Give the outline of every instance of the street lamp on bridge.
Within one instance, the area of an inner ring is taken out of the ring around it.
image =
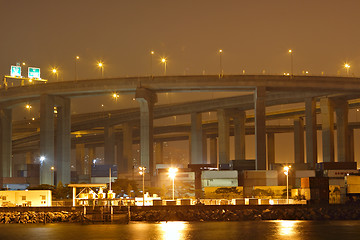
[[[162,58],[161,61],[164,65],[164,76],[166,76],[167,66],[167,59],[166,58]]]
[[[119,94],[116,92],[115,91],[112,95],[113,99],[115,99],[116,103],[119,97]]]
[[[100,70],[101,78],[103,78],[104,74],[104,69],[103,71],[104,65],[102,61],[101,61],[99,62],[98,62],[97,66],[98,66]]]
[[[219,51],[219,58],[220,62],[219,63],[220,71],[220,75],[218,76],[223,77],[223,73],[222,58],[222,54],[223,50],[221,48]]]
[[[51,72],[52,70],[52,72],[56,77],[56,81],[58,81],[58,70],[56,68],[52,68]]]
[[[349,65],[351,64],[345,63],[344,66],[345,70],[346,68],[347,76],[349,76],[349,70],[351,66]]]
[[[150,63],[151,73],[151,77],[153,77],[153,55],[156,53],[153,51],[154,50],[150,51]]]
[[[75,58],[75,80],[76,82],[78,77],[77,76],[77,62],[78,62],[80,58],[81,57],[77,56]]]
[[[290,49],[288,51],[290,54],[291,68],[290,75],[292,78],[293,74],[293,51],[294,50]]]

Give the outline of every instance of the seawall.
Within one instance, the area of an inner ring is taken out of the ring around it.
[[[147,207],[131,207],[131,220],[134,221],[234,221],[257,220],[360,220],[360,205],[327,205],[323,206],[295,205],[265,206],[206,206],[169,206]]]

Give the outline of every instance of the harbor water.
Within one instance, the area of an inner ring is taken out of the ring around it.
[[[104,239],[109,240],[115,239],[128,240],[189,240],[196,239],[213,240],[218,239],[222,240],[243,239],[260,240],[269,239],[273,240],[282,239],[289,239],[293,240],[304,239],[359,239],[360,233],[360,221],[305,221],[284,220],[280,221],[250,221],[228,222],[161,222],[157,223],[135,222],[131,222],[128,224],[81,224],[67,223],[45,224],[4,224],[0,225],[0,240],[14,239],[19,240],[23,239],[30,240],[71,240],[75,239],[84,240],[100,240]]]

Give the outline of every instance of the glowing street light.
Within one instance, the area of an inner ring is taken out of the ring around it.
[[[40,162],[41,165],[45,160],[46,159],[45,156],[40,156],[39,160]]]
[[[173,200],[175,200],[175,179],[176,173],[178,170],[178,168],[169,168],[169,176],[173,181]]]
[[[291,63],[291,69],[290,74],[292,78],[293,75],[293,52],[290,48],[288,51],[290,53]]]
[[[55,186],[55,181],[54,176],[55,178],[54,173],[55,167],[53,166],[52,165],[50,169],[51,171],[51,180],[52,178],[51,182],[54,183]]]
[[[284,169],[284,174],[286,175],[287,179],[287,186],[286,190],[287,194],[287,204],[289,204],[289,190],[288,192],[289,188],[288,182],[289,172],[289,171],[291,167],[289,164],[289,166],[285,166]]]
[[[151,77],[153,77],[153,55],[156,53],[154,51],[150,51],[150,55],[151,59],[150,57],[151,69]]]
[[[52,72],[56,77],[56,81],[58,81],[58,70],[56,68],[52,68],[51,72],[52,70]]]
[[[27,109],[29,113],[29,116],[30,118],[32,106],[30,104],[26,104],[25,107]]]
[[[349,65],[351,64],[345,63],[344,66],[345,70],[346,68],[347,76],[349,76],[349,70],[351,66]]]
[[[76,82],[78,77],[77,74],[77,62],[78,62],[80,58],[81,57],[77,56],[75,58],[75,80]]]
[[[119,94],[115,92],[115,93],[112,94],[113,100],[114,98],[116,102],[117,101],[119,97]]]
[[[218,76],[223,77],[223,73],[222,58],[222,54],[223,50],[221,48],[219,51],[219,56],[220,64],[219,62],[220,66],[219,64],[220,68],[220,75]]]
[[[104,72],[103,70],[104,66],[103,62],[101,61],[99,62],[98,62],[97,66],[100,68],[101,78],[103,78]]]
[[[162,58],[161,61],[164,65],[164,74],[166,77],[167,63],[167,59],[166,58]]]
[[[144,188],[145,182],[145,175],[146,167],[139,167],[139,174],[142,175],[143,187],[143,206],[145,206],[145,186]]]

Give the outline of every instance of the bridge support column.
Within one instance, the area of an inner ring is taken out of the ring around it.
[[[62,98],[56,97],[57,110],[57,114],[56,135],[56,155],[55,159],[56,165],[55,170],[57,173],[57,183],[61,182],[63,184],[70,184],[71,178],[70,174],[71,172],[71,128],[70,99],[66,98]]]
[[[349,160],[350,162],[354,162],[355,161],[354,152],[354,130],[353,128],[349,128],[348,131],[349,135],[348,133],[348,138],[349,148],[348,147],[349,154],[348,152],[349,156]]]
[[[104,161],[105,165],[114,165],[115,163],[115,127],[106,125],[104,128]]]
[[[245,154],[245,136],[246,134],[245,129],[246,131],[245,126],[246,116],[245,111],[236,111],[233,116],[234,128],[234,140],[235,148],[234,146],[235,152],[235,160],[244,160],[246,159]]]
[[[117,173],[118,173],[117,177],[120,178],[119,174],[126,173],[127,173],[127,167],[124,161],[124,157],[123,142],[122,137],[121,139],[117,139],[115,142],[116,148],[116,157],[115,161],[117,166]]]
[[[86,173],[85,153],[85,144],[76,144],[76,170],[78,178],[78,182],[83,182],[83,181],[87,182],[89,181],[88,177],[89,178]]]
[[[344,99],[340,99],[342,100],[336,100],[335,105],[336,116],[337,136],[337,161],[340,162],[347,162],[351,161],[349,155],[349,147],[348,126],[348,102]]]
[[[132,173],[134,164],[133,161],[132,151],[133,137],[133,131],[131,122],[127,122],[122,124],[123,132],[123,144],[122,146],[123,150],[122,159],[123,165],[122,163],[123,168],[122,171],[118,171],[118,172],[123,173],[128,173],[128,174]]]
[[[203,141],[202,136],[203,138],[202,119],[202,114],[200,113],[191,113],[191,141],[190,139],[191,145],[191,164],[202,164],[203,162]]]
[[[320,101],[321,114],[322,124],[322,133],[323,155],[323,162],[334,162],[334,120],[333,107],[333,103],[331,99],[327,98],[321,98]]]
[[[305,98],[305,102],[306,134],[306,154],[307,164],[308,164],[314,169],[315,169],[315,165],[317,162],[317,132],[316,111],[316,100],[313,98],[307,98],[306,100]]]
[[[207,134],[205,130],[203,130],[202,137],[202,156],[203,162],[201,163],[206,164],[207,162]]]
[[[94,146],[90,146],[92,147],[88,147],[88,156],[87,171],[85,171],[85,174],[89,175],[90,180],[92,176],[92,172],[91,172],[94,159],[96,159],[96,147]]]
[[[214,164],[218,165],[217,154],[217,138],[215,137],[211,137],[210,140],[210,145],[209,143],[210,150],[210,154],[209,158],[210,162],[208,163],[213,164]]]
[[[163,158],[163,142],[156,142],[155,145],[155,158],[156,164],[162,164],[164,163]]]
[[[265,107],[265,103],[266,91],[265,87],[257,87],[255,91],[254,97],[255,109],[255,139],[256,165],[256,170],[266,170],[266,128],[265,111],[266,111]]]
[[[51,169],[54,165],[54,105],[54,96],[43,94],[40,98],[40,159],[44,159],[40,164],[40,184],[45,184],[54,185],[53,171]]]
[[[4,186],[3,185],[2,178],[5,177],[12,177],[12,109],[0,109],[0,132],[1,136],[0,143],[0,158],[1,156],[0,163],[0,187]]]
[[[299,117],[301,118],[294,119],[294,155],[295,163],[304,163],[304,123],[303,118]]]
[[[140,145],[141,165],[147,168],[151,177],[155,175],[155,168],[153,158],[153,107],[157,100],[157,95],[151,91],[145,88],[137,88],[135,98],[139,102],[140,106]]]
[[[33,164],[34,162],[34,153],[32,152],[26,152],[25,159],[26,157],[26,164]]]
[[[227,110],[223,109],[219,109],[217,112],[218,120],[218,131],[219,151],[219,165],[222,164],[228,164],[230,159],[230,151],[229,130],[229,114]]]
[[[268,162],[268,166],[267,170],[271,170],[272,168],[272,166],[275,162],[275,134],[271,132],[272,133],[268,132],[270,133],[267,133],[267,150]]]

